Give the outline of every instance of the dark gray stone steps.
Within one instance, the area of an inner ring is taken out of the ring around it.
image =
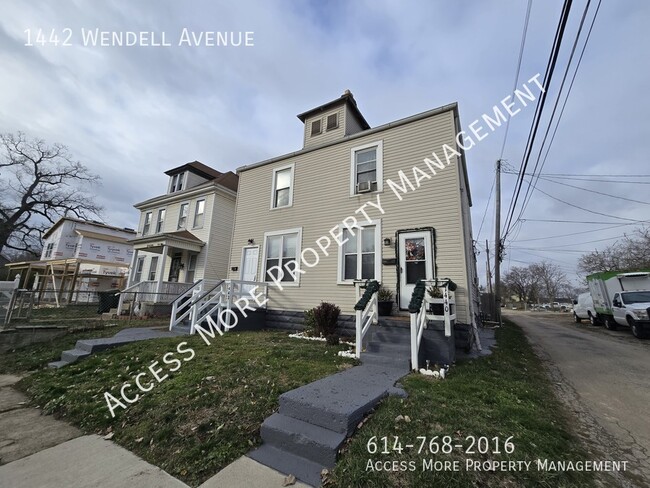
[[[90,355],[91,353],[83,350],[77,349],[73,349],[71,350],[63,351],[61,355],[61,361],[65,362],[69,364],[73,363]]]
[[[94,353],[134,342],[151,339],[182,336],[183,333],[175,331],[161,330],[154,328],[133,328],[121,330],[111,338],[88,339],[76,341],[75,349],[62,352],[61,360],[52,362],[48,364],[48,368],[59,368],[78,361]]]
[[[261,436],[265,443],[271,444],[275,447],[305,458],[328,467],[334,467],[339,448],[347,436],[322,427],[277,413],[266,419],[261,428]]]
[[[388,386],[379,386],[375,384],[364,383],[360,384],[339,376],[343,373],[339,373],[288,392],[280,396],[280,413],[288,416],[345,434],[350,434],[368,411],[374,407],[387,393]]]
[[[247,454],[247,456],[262,464],[288,475],[292,474],[298,479],[312,486],[317,487],[321,486],[321,473],[325,466],[268,444],[263,445]]]

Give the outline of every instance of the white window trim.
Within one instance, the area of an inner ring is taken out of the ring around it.
[[[371,194],[383,192],[383,140],[378,141],[351,148],[350,171],[350,197],[358,197],[367,194]],[[356,176],[355,153],[362,150],[367,149],[372,147],[377,147],[376,171],[377,185],[377,190],[371,192],[356,194]]]
[[[158,256],[154,256],[150,258],[149,266],[149,270],[147,274],[147,280],[144,281],[156,281],[158,277],[158,270],[159,260]],[[151,278],[152,273],[154,274],[153,278]]]
[[[177,230],[188,229],[188,225],[187,225],[191,214],[190,209],[190,202],[189,201],[180,203],[179,207],[179,211],[177,223]],[[182,214],[181,211],[184,204],[187,204],[187,211],[186,222],[185,226],[181,227],[180,222]]]
[[[300,284],[301,274],[299,271],[301,268],[301,259],[302,227],[297,228],[283,230],[266,232],[264,233],[263,252],[261,266],[260,270],[261,278],[259,281],[271,284],[271,285],[276,286],[273,281],[267,281],[266,274],[266,260],[267,238],[273,236],[297,233],[296,258],[296,281],[292,282],[281,282],[281,287],[298,287]]]
[[[205,219],[207,206],[207,202],[205,197],[196,200],[195,205],[195,207],[193,217],[193,224],[192,229],[201,229],[204,227],[205,223]],[[197,226],[196,223],[196,219],[199,214],[197,214],[197,213],[199,206],[199,202],[200,202],[203,201],[203,205],[202,220],[201,225]]]
[[[294,163],[281,167],[273,169],[272,182],[272,191],[270,209],[273,210],[279,209],[288,208],[293,206],[294,175],[295,174],[295,163]],[[289,203],[287,205],[276,207],[274,205],[275,201],[276,185],[276,174],[281,171],[285,170],[290,168],[290,171]]]
[[[381,219],[376,220],[360,222],[361,227],[366,227],[375,226],[375,280],[381,283],[382,260],[383,252],[382,248]],[[353,279],[347,280],[343,279],[344,247],[344,245],[339,245],[338,250],[337,279],[337,284],[342,285],[353,285],[359,279]],[[342,224],[339,227],[340,234],[342,237],[343,230],[348,228]],[[359,233],[355,231],[355,239]]]
[[[164,227],[167,216],[166,208],[161,208],[156,212],[155,233],[156,234],[165,232],[164,231]],[[162,221],[160,221],[160,212],[164,210],[164,215]],[[158,224],[161,223],[160,230],[158,230]]]
[[[328,131],[332,131],[338,129],[340,126],[340,115],[339,111],[338,111],[325,115],[325,130]],[[336,115],[336,125],[333,127],[329,128],[328,125],[328,121],[330,116],[333,116],[331,115]]]
[[[150,234],[151,234],[151,225],[153,222],[153,211],[148,211],[144,213],[143,218],[142,224],[141,235],[144,236]],[[148,214],[150,217],[149,226],[147,230],[147,218]]]
[[[175,193],[182,190],[185,189],[186,171],[185,171],[171,176],[168,188],[168,193]],[[176,188],[178,184],[179,179],[182,184],[182,189],[178,191]],[[171,190],[174,186],[173,191]]]

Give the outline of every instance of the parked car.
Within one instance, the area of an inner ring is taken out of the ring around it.
[[[597,325],[596,315],[592,298],[590,292],[579,294],[577,299],[573,301],[573,314],[575,323],[579,323],[583,320],[589,320],[592,325]]]
[[[614,330],[620,325],[628,325],[636,338],[644,338],[650,336],[650,270],[626,273],[614,272],[606,272],[589,275],[587,280],[597,316],[609,330]]]

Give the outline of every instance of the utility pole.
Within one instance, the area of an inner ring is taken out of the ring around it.
[[[497,319],[500,325],[502,325],[501,312],[500,267],[502,252],[500,228],[501,220],[501,186],[500,182],[501,164],[501,159],[497,159],[496,164],[495,201],[495,271],[494,275],[495,285],[495,299]]]
[[[489,243],[487,238],[486,240],[486,244],[487,266],[486,273],[487,285],[487,289],[491,297],[493,295],[492,280],[491,273],[489,247]]]

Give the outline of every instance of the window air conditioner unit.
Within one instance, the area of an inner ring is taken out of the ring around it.
[[[372,184],[376,182],[361,182],[357,184],[357,193],[361,193],[370,192],[372,189]]]

